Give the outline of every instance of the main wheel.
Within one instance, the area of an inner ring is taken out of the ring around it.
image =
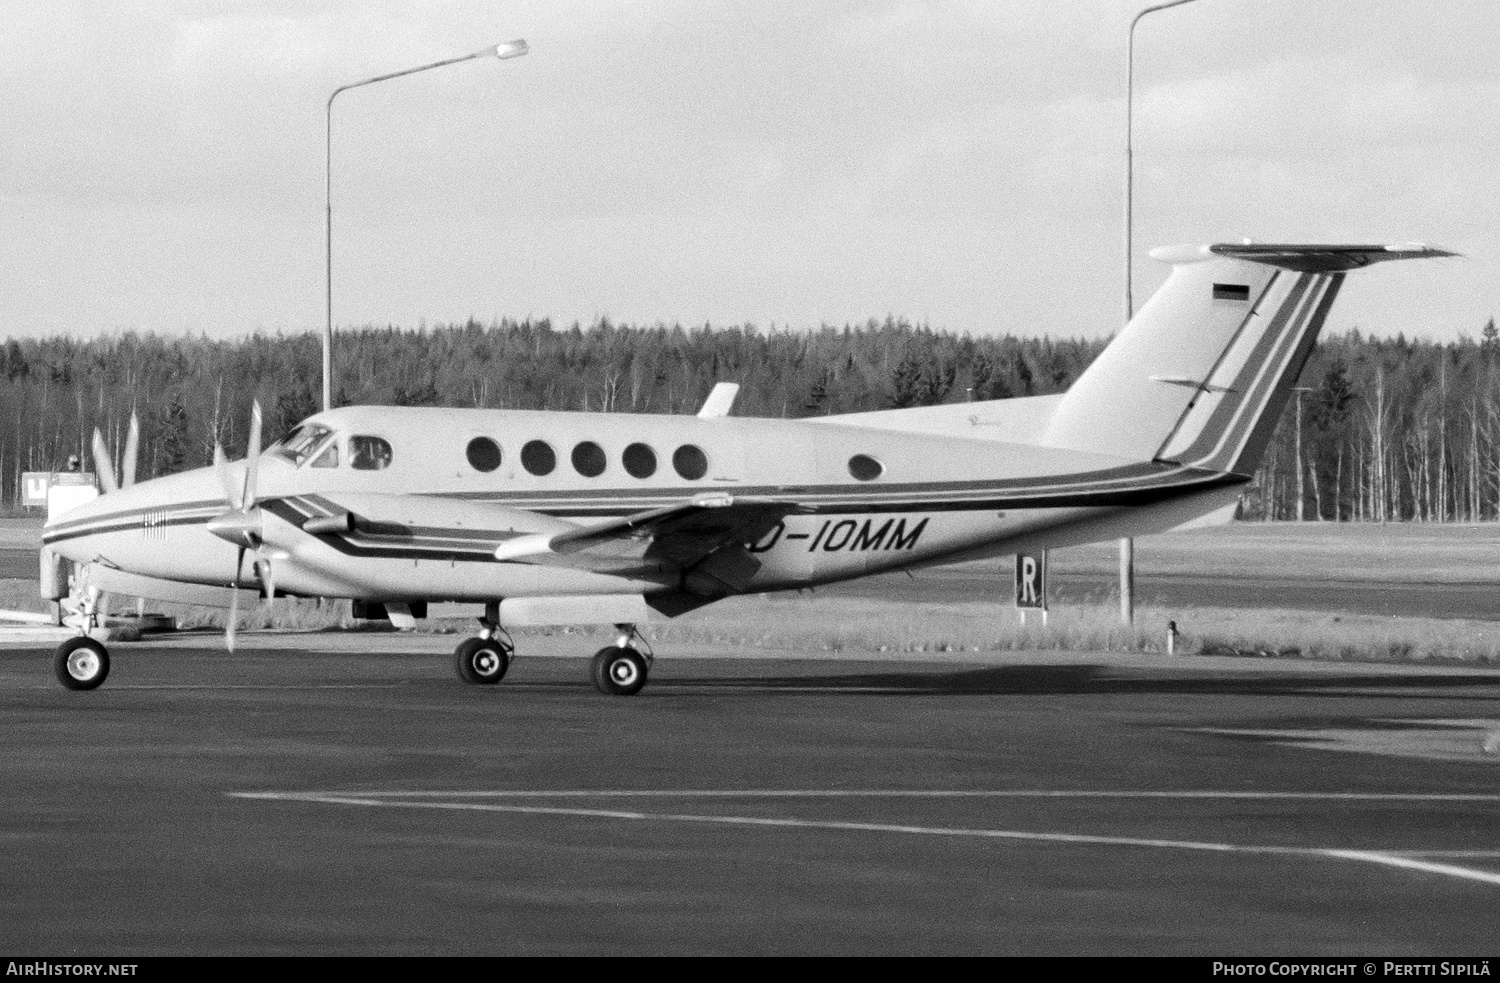
[[[104,682],[109,672],[110,664],[109,656],[105,646],[89,637],[81,636],[68,639],[57,648],[54,660],[54,666],[57,677],[64,687],[74,690],[90,690],[96,688]]]
[[[595,654],[592,665],[592,677],[597,690],[608,695],[626,696],[638,693],[647,682],[648,668],[645,658],[633,649],[626,647],[607,647]]]
[[[472,638],[461,643],[455,651],[457,675],[466,683],[477,685],[492,685],[498,683],[506,673],[511,657],[511,648],[496,638]]]

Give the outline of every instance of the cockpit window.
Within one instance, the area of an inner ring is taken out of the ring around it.
[[[333,432],[330,428],[315,423],[304,423],[296,428],[289,434],[275,445],[272,449],[300,466],[312,453],[316,451]]]
[[[338,446],[336,442],[331,444],[311,462],[310,467],[315,468],[337,468],[339,461],[339,451]]]
[[[355,435],[349,439],[349,450],[350,466],[357,470],[382,470],[391,464],[392,454],[391,444],[380,437]]]

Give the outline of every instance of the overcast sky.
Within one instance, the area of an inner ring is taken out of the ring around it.
[[[324,104],[335,86],[521,37],[532,46],[526,58],[476,61],[348,92],[334,104],[334,323],[407,325],[499,316],[807,327],[898,314],[954,331],[1092,336],[1112,331],[1121,320],[1125,28],[1143,2],[967,0],[548,0],[172,2],[9,0],[0,45],[1,336],[134,330],[218,335],[320,329],[324,317]],[[1136,43],[1136,305],[1163,275],[1145,253],[1157,244],[1232,240],[1426,242],[1463,252],[1467,258],[1383,266],[1351,277],[1329,326],[1445,339],[1475,333],[1500,306],[1500,4],[1489,0],[1201,0],[1142,20]]]

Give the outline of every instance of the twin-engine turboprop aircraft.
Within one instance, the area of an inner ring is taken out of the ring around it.
[[[383,605],[397,624],[412,624],[430,601],[482,602],[481,631],[456,649],[458,675],[473,685],[499,683],[513,656],[507,625],[614,623],[620,636],[593,659],[593,681],[605,694],[634,694],[646,683],[652,657],[638,648],[636,627],[653,613],[671,618],[734,594],[798,588],[888,571],[1165,531],[1229,512],[1254,471],[1347,271],[1385,260],[1453,255],[1427,246],[1243,245],[1168,248],[1152,254],[1174,266],[1166,283],[1065,394],[794,420],[728,417],[733,387],[719,387],[697,417],[467,409],[353,406],[316,414],[262,454],[257,406],[248,459],[120,487],[49,522],[43,536],[44,593],[63,557],[80,566],[86,634],[98,591],[230,606],[232,631],[241,586],[258,585],[263,595],[344,598]],[[60,646],[55,661],[61,683],[76,690],[96,687],[108,674],[108,651],[85,634]]]

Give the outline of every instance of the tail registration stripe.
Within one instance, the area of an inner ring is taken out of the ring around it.
[[[1308,332],[1318,328],[1316,315],[1333,280],[1325,275],[1316,275],[1316,282],[1303,298],[1288,328],[1277,341],[1276,350],[1263,366],[1254,384],[1255,391],[1229,429],[1225,431],[1209,462],[1219,470],[1226,470],[1241,455],[1289,372],[1290,365]],[[1231,445],[1234,450],[1225,453]]]

